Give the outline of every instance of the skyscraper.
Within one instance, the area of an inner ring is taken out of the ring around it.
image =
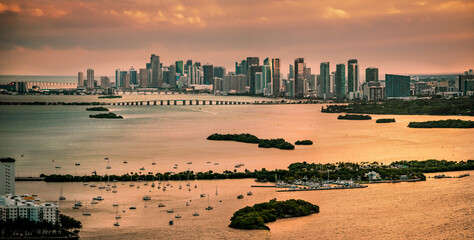
[[[170,88],[175,88],[176,86],[176,82],[177,78],[176,80],[177,71],[176,66],[172,65],[170,65],[169,70],[168,84],[170,85]]]
[[[294,66],[290,64],[289,67],[289,73],[288,78],[290,79],[294,79]]]
[[[0,195],[11,194],[15,195],[15,160],[11,158],[1,158],[0,161]]]
[[[181,61],[176,61],[175,64],[176,69],[176,73],[179,73],[180,75],[180,76],[184,74],[184,65],[183,61],[179,60]]]
[[[235,62],[235,74],[237,75],[242,73],[241,71],[242,67],[240,62]]]
[[[322,62],[320,65],[320,77],[321,85],[320,94],[319,94],[321,98],[327,98],[329,97],[330,89],[330,63],[328,62]]]
[[[262,92],[265,96],[269,96],[272,95],[272,69],[270,64],[264,64],[262,67],[262,79],[263,83],[262,88]]]
[[[99,86],[103,89],[107,88],[109,87],[110,79],[108,77],[104,76],[102,76],[101,79],[101,86]]]
[[[253,77],[254,73],[252,74],[250,74],[249,70],[252,65],[259,65],[259,58],[257,57],[247,57],[246,64],[247,85],[248,86],[250,86],[250,79]]]
[[[157,88],[161,88],[162,86],[163,81],[161,71],[162,71],[161,68],[160,59],[158,55],[152,54],[150,60],[150,61],[152,72],[151,87]]]
[[[125,71],[120,71],[119,83],[120,88],[126,88],[126,84],[127,74],[129,72]]]
[[[223,78],[226,74],[226,68],[222,66],[215,66],[214,69],[214,77]]]
[[[82,72],[78,72],[78,87],[80,87],[84,86],[84,73]]]
[[[385,80],[386,86],[385,91],[386,89],[386,95],[385,93],[386,98],[409,97],[410,95],[410,77],[408,76],[385,74]]]
[[[120,75],[121,77],[120,72],[121,72],[120,69],[116,69],[115,74],[115,88],[117,89],[123,86],[121,86]]]
[[[147,88],[149,86],[150,74],[150,70],[145,68],[140,68],[139,71],[140,87],[143,88]]]
[[[336,91],[335,89],[337,99],[341,100],[345,98],[346,91],[345,74],[345,65],[343,64],[337,64],[336,67],[335,79]]]
[[[305,67],[304,58],[296,58],[294,62],[294,92],[293,97],[296,98],[303,98],[304,96],[305,81],[304,76],[304,69]]]
[[[271,66],[272,82],[272,95],[275,97],[279,97],[280,95],[281,82],[280,73],[280,59],[278,58],[274,58],[273,57]]]
[[[94,88],[94,70],[92,69],[87,69],[87,84],[88,86],[86,87],[91,89]]]
[[[378,68],[377,68],[369,67],[371,68],[366,68],[366,82],[378,82],[379,80],[378,72]]]
[[[133,67],[134,66],[132,66],[129,71],[130,75],[130,85],[138,85],[137,72]]]
[[[250,88],[249,93],[252,94],[257,94],[257,84],[256,75],[254,75],[258,72],[262,72],[262,66],[256,65],[255,64],[249,66],[248,75],[250,76],[249,85]]]
[[[348,77],[347,81],[348,87],[348,92],[355,92],[359,91],[359,69],[357,59],[350,59],[348,62]]]
[[[204,78],[204,83],[202,83],[206,85],[213,84],[214,72],[214,70],[213,65],[205,65],[203,66]]]

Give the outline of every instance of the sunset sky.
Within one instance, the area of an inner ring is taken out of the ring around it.
[[[365,67],[378,67],[381,73],[411,74],[426,73],[458,73],[474,67],[474,0],[432,0],[418,1],[403,0],[389,1],[373,0],[321,1],[299,0],[99,0],[13,0],[0,0],[0,74],[25,75],[74,75],[89,68],[95,69],[97,75],[113,75],[116,68],[144,67],[152,53],[159,55],[166,66],[178,60],[192,59],[199,62],[226,66],[228,71],[234,71],[234,62],[250,56],[281,58],[284,73],[288,73],[288,64],[298,57],[303,57],[314,73],[319,74],[319,62],[329,61],[333,72],[337,63],[346,63],[349,58],[358,58],[362,74]]]

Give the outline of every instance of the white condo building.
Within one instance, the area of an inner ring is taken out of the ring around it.
[[[47,203],[29,195],[23,195],[19,196],[10,194],[5,194],[7,195],[0,196],[0,220],[4,221],[9,220],[13,221],[19,218],[23,218],[38,222],[39,221],[45,221],[55,223],[59,220],[59,207],[57,203]]]
[[[15,194],[15,160],[11,158],[1,158],[0,161],[0,195],[11,194]]]

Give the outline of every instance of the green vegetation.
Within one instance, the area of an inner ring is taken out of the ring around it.
[[[21,218],[17,219],[13,221],[9,220],[5,221],[0,220],[0,239],[9,238],[16,238],[21,239],[26,238],[42,238],[46,239],[53,238],[78,238],[77,234],[82,227],[82,223],[74,218],[66,216],[67,215],[60,214],[60,220],[61,224],[54,224],[50,222],[41,221],[41,222],[30,221],[29,219]]]
[[[292,150],[294,149],[294,145],[288,142],[281,138],[275,139],[260,139],[257,137],[248,133],[244,134],[222,134],[214,133],[207,138],[207,140],[228,141],[233,141],[249,143],[257,144],[258,142],[258,147],[263,148],[276,148],[284,150]]]
[[[110,99],[117,98],[122,98],[122,96],[116,95],[108,95],[106,96],[100,96],[97,98],[106,98]]]
[[[311,145],[314,143],[310,140],[299,140],[295,142],[295,145]]]
[[[40,177],[44,177],[46,182],[97,182],[106,179],[121,181],[133,181],[142,180],[146,181],[157,180],[181,180],[185,179],[194,180],[235,179],[252,178],[258,181],[266,181],[275,182],[276,178],[286,181],[291,181],[295,179],[301,179],[305,177],[309,179],[320,180],[335,179],[347,180],[351,179],[359,181],[368,181],[366,174],[372,171],[378,172],[382,180],[399,180],[402,175],[406,175],[409,179],[417,179],[426,180],[426,176],[422,173],[429,172],[458,171],[465,170],[474,170],[474,160],[457,162],[444,160],[408,161],[404,160],[385,165],[377,162],[347,163],[342,162],[334,164],[319,164],[303,162],[292,163],[286,170],[278,169],[270,171],[265,169],[251,171],[245,168],[244,172],[230,171],[226,170],[221,173],[211,171],[201,172],[188,171],[177,173],[155,173],[151,172],[143,173],[131,173],[120,175],[98,176],[100,175],[84,176],[60,175],[47,175],[41,174]]]
[[[345,115],[339,115],[337,119],[342,120],[371,120],[372,118],[368,115],[357,115],[351,114],[347,114]]]
[[[108,113],[97,114],[93,115],[94,114],[89,115],[90,118],[99,118],[116,119],[121,119],[124,117],[116,115],[115,113],[110,112]]]
[[[343,113],[376,114],[407,115],[461,115],[474,116],[474,97],[469,98],[451,99],[422,99],[410,101],[396,100],[388,100],[381,102],[354,102],[347,105],[327,105],[326,108],[322,108],[321,112],[332,113]]]
[[[108,111],[110,110],[106,108],[101,106],[102,107],[98,107],[86,108],[87,111]]]
[[[275,221],[281,218],[296,217],[305,216],[319,212],[319,206],[313,204],[303,200],[298,200],[292,199],[284,201],[277,201],[275,198],[266,203],[255,204],[253,207],[246,207],[239,210],[234,213],[230,220],[232,221],[228,227],[240,229],[254,229],[269,230],[269,227],[264,224],[266,223]]]
[[[382,119],[378,119],[377,118],[376,123],[387,123],[396,122],[394,118],[380,118]]]
[[[462,120],[458,119],[457,120],[453,119],[449,119],[447,120],[432,121],[420,122],[410,122],[408,126],[408,127],[413,128],[474,128],[474,121],[467,120],[467,121]]]

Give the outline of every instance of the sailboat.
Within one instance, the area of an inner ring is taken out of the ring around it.
[[[59,200],[62,201],[67,199],[63,196],[63,188],[61,185],[60,189],[60,193]]]
[[[209,194],[208,196],[208,207],[206,207],[206,210],[213,210],[213,208],[214,207],[210,206],[209,200],[210,202],[209,198]]]
[[[118,215],[118,206],[117,204],[116,210],[116,214],[115,219],[121,219],[121,215]]]
[[[196,208],[195,206],[195,213],[191,214],[196,217],[197,216],[199,216],[199,213],[197,213]]]
[[[218,195],[217,184],[216,186],[216,190],[215,195]]]
[[[154,161],[155,156],[153,156],[153,160],[152,165],[156,165],[155,159]]]
[[[108,161],[106,168],[107,169],[111,169],[111,165],[110,167],[108,158],[105,159]]]

